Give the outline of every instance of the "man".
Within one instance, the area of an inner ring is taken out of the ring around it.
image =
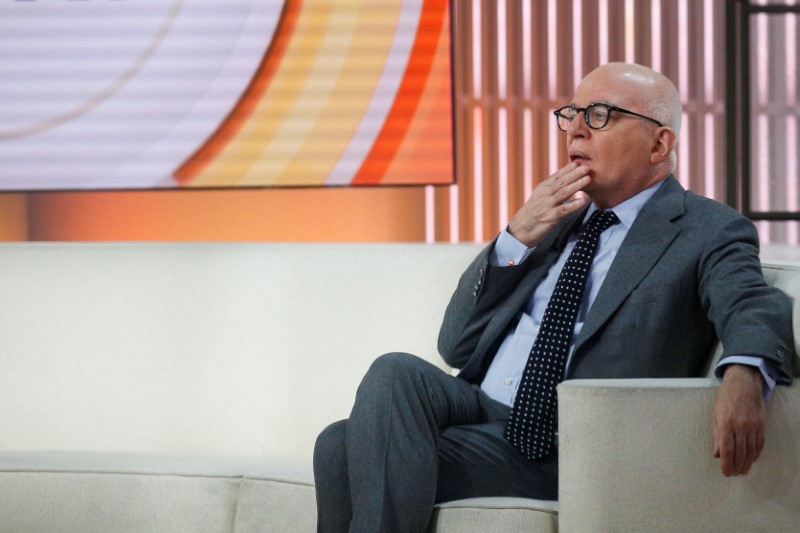
[[[440,333],[439,350],[447,363],[461,370],[456,378],[409,354],[389,354],[376,360],[360,385],[350,419],[329,426],[318,438],[314,460],[320,531],[424,531],[434,502],[477,496],[517,496],[547,499],[557,498],[557,428],[555,424],[554,385],[560,379],[698,376],[704,372],[714,339],[721,338],[725,353],[715,371],[722,378],[712,416],[714,451],[724,476],[746,474],[764,446],[765,401],[776,382],[791,383],[793,344],[788,298],[765,284],[759,267],[757,235],[752,224],[731,209],[684,191],[672,175],[681,115],[680,97],[669,79],[640,65],[610,64],[596,69],[582,81],[571,104],[555,112],[559,128],[565,131],[570,162],[539,185],[508,226],[475,260],[463,275],[447,309]]]

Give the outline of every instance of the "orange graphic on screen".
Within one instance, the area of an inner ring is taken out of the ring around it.
[[[448,1],[444,0],[368,2],[291,1],[287,1],[272,42],[252,82],[231,114],[204,146],[174,173],[179,182],[187,187],[351,185],[445,183],[453,182]]]

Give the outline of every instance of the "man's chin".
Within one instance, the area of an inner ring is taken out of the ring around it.
[[[595,193],[596,195],[597,189],[595,183],[594,176],[590,176],[592,177],[592,181],[585,187],[581,189],[581,191],[590,197],[593,197]]]

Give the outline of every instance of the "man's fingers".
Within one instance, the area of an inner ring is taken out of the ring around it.
[[[554,174],[553,173],[551,185],[554,190],[560,190],[570,186],[588,174],[589,169],[586,167],[573,162],[564,167]]]
[[[749,430],[736,431],[718,430],[714,427],[714,447],[713,456],[721,460],[720,464],[722,472],[726,476],[746,475],[759,457],[765,442],[763,431],[759,430],[747,431]],[[717,436],[721,434],[725,434],[721,439]]]
[[[712,424],[716,458],[718,452],[722,473],[726,476],[747,474],[759,456],[764,445],[766,416],[762,391],[762,379],[759,371],[737,365],[732,365],[726,369],[712,413]]]
[[[590,183],[591,179],[587,174],[588,170],[584,167],[576,167],[574,171],[566,174],[559,179],[553,182],[551,195],[553,207],[561,207],[562,215],[580,208],[586,204],[587,197],[577,195]]]
[[[549,181],[553,182],[557,182],[561,177],[566,175],[572,172],[580,166],[577,162],[571,162],[566,165],[560,168],[549,177]]]
[[[572,212],[580,209],[585,206],[589,199],[587,195],[579,195],[571,198],[561,204],[561,210],[565,215]]]
[[[743,475],[749,473],[751,467],[757,458],[756,433],[751,431],[747,436],[747,444],[746,457],[744,461],[744,464],[740,473]]]
[[[724,436],[720,445],[720,464],[722,472],[725,476],[733,476],[734,468],[735,440],[733,434],[729,433]]]
[[[720,454],[719,435],[716,423],[712,423],[712,429],[713,451],[713,458],[720,458]]]
[[[554,191],[554,196],[562,203],[572,197],[578,192],[582,190],[590,181],[590,177],[587,175],[580,175],[577,179],[566,182]]]
[[[747,460],[747,433],[742,433],[736,434],[735,432],[734,437],[735,442],[733,462],[733,474],[737,475],[742,473]]]
[[[756,459],[759,457],[764,447],[765,441],[765,436],[763,428],[760,428],[756,434]]]
[[[508,230],[512,236],[529,247],[536,245],[550,228],[566,215],[578,210],[586,205],[589,198],[578,193],[591,182],[588,168],[575,162],[571,162],[557,171],[536,187],[530,197],[509,222]]]

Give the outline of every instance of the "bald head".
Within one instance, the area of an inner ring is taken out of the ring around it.
[[[681,98],[676,88],[669,78],[647,67],[637,64],[616,62],[603,65],[592,71],[581,81],[581,85],[587,83],[593,84],[600,82],[614,88],[617,104],[653,118],[674,131],[676,141],[680,134],[682,115]],[[673,172],[677,165],[677,156],[673,147],[664,163],[667,172]]]
[[[621,87],[630,88],[639,110],[643,113],[654,118],[666,126],[670,127],[679,136],[681,124],[682,110],[681,98],[675,86],[669,78],[647,67],[638,64],[614,62],[600,66],[587,75],[584,80],[599,76],[614,80]]]

